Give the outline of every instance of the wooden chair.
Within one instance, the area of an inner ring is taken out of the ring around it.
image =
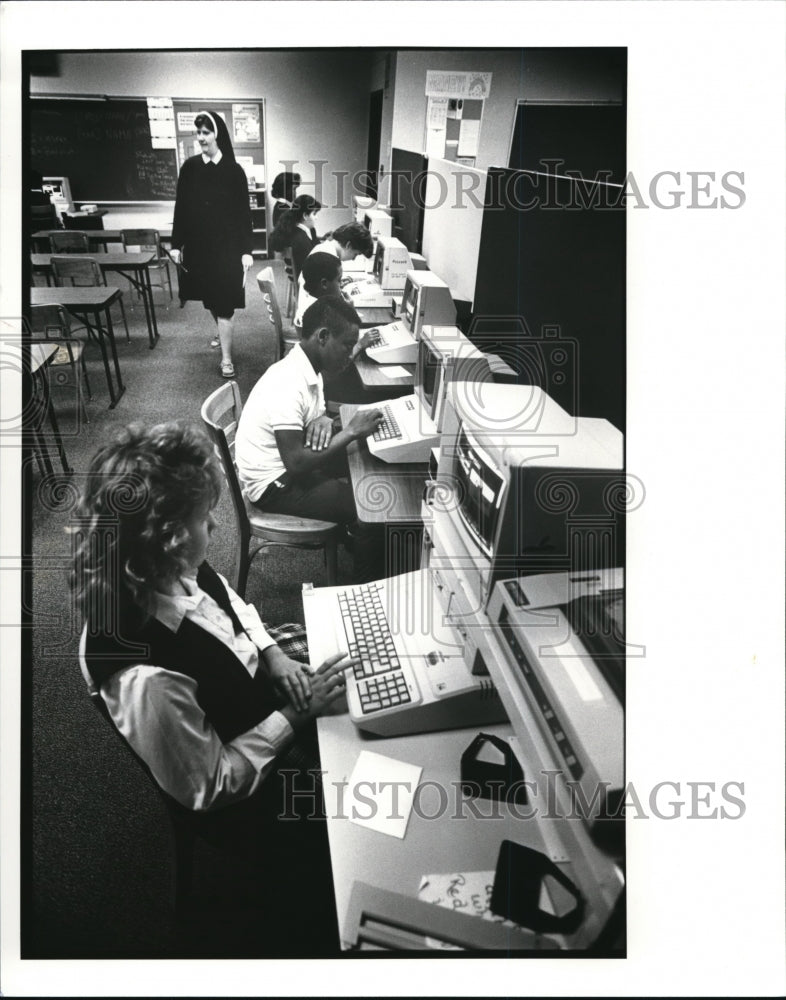
[[[52,256],[50,260],[56,287],[83,287],[106,286],[107,282],[95,259],[91,257],[69,256]],[[128,341],[130,337],[121,291],[118,301]]]
[[[171,279],[167,259],[161,248],[160,233],[154,229],[121,229],[121,236],[123,247],[127,251],[131,248],[141,251],[151,251],[155,253],[156,260],[148,265],[149,272],[158,272],[161,277],[160,282],[150,282],[164,290],[164,275],[165,275],[171,301],[173,297]]]
[[[50,245],[50,252],[53,254],[69,254],[73,253],[85,255],[89,253],[89,241],[87,235],[82,232],[63,230],[65,231],[54,233],[50,233],[49,239]]]
[[[249,502],[242,491],[235,464],[235,437],[242,410],[241,396],[237,383],[233,381],[225,384],[211,394],[203,403],[201,417],[214,444],[224,471],[237,524],[239,543],[236,549],[232,586],[240,596],[244,598],[250,564],[258,553],[267,547],[278,546],[305,549],[324,549],[327,581],[327,585],[335,586],[337,578],[337,543],[339,532],[338,524],[331,522],[260,511]]]
[[[30,326],[32,335],[31,341],[39,340],[58,343],[58,350],[48,365],[51,372],[69,366],[74,377],[79,405],[84,421],[89,422],[85,404],[82,383],[83,378],[89,399],[93,399],[85,363],[83,342],[72,337],[69,313],[60,305],[32,305]],[[55,381],[60,382],[56,374]]]
[[[294,328],[285,332],[277,297],[274,273],[272,267],[266,267],[257,274],[257,282],[266,305],[269,318],[275,333],[275,345],[273,362],[277,361],[289,351],[300,339],[299,335]]]

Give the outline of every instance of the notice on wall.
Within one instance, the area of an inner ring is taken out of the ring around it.
[[[259,143],[260,139],[260,112],[258,104],[232,104],[232,117],[235,142]]]
[[[484,72],[443,71],[427,71],[425,92],[427,97],[446,97],[459,98],[468,97],[478,99],[484,99],[489,96],[491,84],[492,74]]]
[[[184,132],[195,131],[194,118],[195,120],[195,113],[191,111],[186,112],[177,112],[177,130],[180,132]]]
[[[448,98],[434,97],[428,97],[425,150],[427,156],[444,157],[445,144],[447,124]]]
[[[148,119],[151,137],[151,145],[153,149],[176,149],[175,124],[173,105],[171,98],[162,98],[148,97],[147,101]]]

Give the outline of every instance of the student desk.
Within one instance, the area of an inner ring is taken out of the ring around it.
[[[494,873],[502,840],[527,841],[534,849],[545,850],[535,824],[518,817],[507,805],[483,799],[466,800],[461,791],[461,756],[480,731],[504,738],[513,734],[508,724],[378,739],[365,738],[356,728],[347,714],[323,715],[317,722],[324,796],[341,947],[347,950],[355,941],[349,904],[355,880],[415,899],[423,876],[449,873],[488,872]],[[354,806],[357,815],[367,816],[370,808],[344,784],[350,777],[362,749],[421,767],[420,785],[403,840],[349,821]],[[537,947],[534,934],[510,939],[511,947]]]
[[[82,232],[87,236],[89,241],[97,246],[109,243],[122,243],[122,230],[74,230],[69,228],[69,232]],[[30,238],[35,249],[40,252],[47,252],[50,248],[50,235],[64,231],[47,229],[34,232]],[[171,238],[171,227],[164,229],[152,227],[145,228],[156,228],[163,242],[168,242]]]
[[[98,254],[93,257],[103,273],[114,272],[122,274],[141,293],[148,331],[150,349],[154,348],[159,337],[149,270],[149,265],[156,260],[155,255],[152,251],[133,252],[111,251],[104,254]],[[31,261],[33,272],[46,274],[48,282],[51,271],[51,259],[53,255],[48,253],[31,254]]]
[[[122,294],[119,288],[112,286],[94,286],[96,287],[48,288],[31,287],[30,292],[30,305],[48,304],[59,304],[79,318],[90,314],[93,318],[93,329],[96,334],[102,357],[110,398],[109,408],[113,409],[125,391],[120,371],[110,311],[110,307]],[[117,390],[114,386],[107,351],[108,341],[117,383]],[[102,325],[101,314],[105,315],[106,325]]]
[[[358,440],[349,445],[346,453],[359,521],[363,523],[384,525],[387,531],[386,558],[390,576],[419,568],[422,536],[421,504],[428,473],[427,463],[386,463],[371,454],[365,440]],[[343,404],[339,411],[343,427],[348,425],[358,408],[356,404]]]

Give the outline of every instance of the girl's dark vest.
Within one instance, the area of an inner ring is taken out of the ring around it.
[[[134,664],[153,665],[189,676],[197,682],[197,701],[224,744],[257,725],[281,704],[261,664],[253,679],[243,664],[222,642],[185,617],[176,634],[156,619],[152,618],[130,636],[106,632],[91,632],[89,622],[85,646],[85,660],[92,679],[98,687],[117,672]],[[213,599],[231,619],[236,635],[244,630],[231,605],[227,591],[217,574],[207,563],[203,563],[197,574],[197,585]]]

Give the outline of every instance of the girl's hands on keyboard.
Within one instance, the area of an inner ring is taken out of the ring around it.
[[[308,709],[311,696],[310,674],[306,666],[286,656],[276,657],[270,664],[269,669],[270,676],[277,690],[300,712],[304,712]]]
[[[345,693],[346,687],[345,672],[359,663],[358,659],[347,659],[347,654],[343,652],[330,657],[322,663],[315,673],[311,675],[311,700],[309,704],[308,714],[314,718],[320,715],[335,701]]]

